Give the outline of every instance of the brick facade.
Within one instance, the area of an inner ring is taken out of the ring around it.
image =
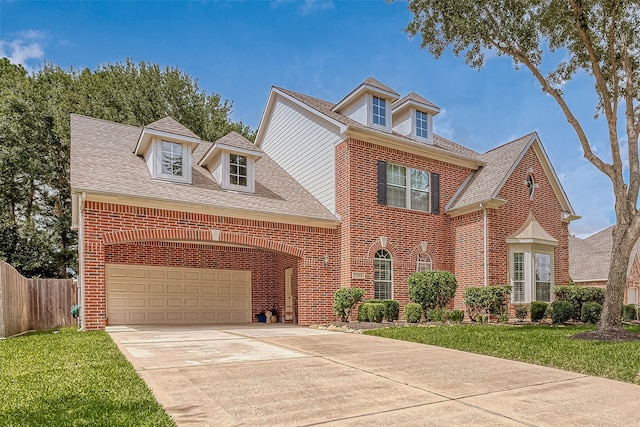
[[[103,329],[106,322],[106,300],[105,263],[151,265],[172,265],[201,268],[228,268],[252,271],[253,314],[274,305],[281,308],[284,304],[284,270],[292,266],[294,285],[293,289],[298,323],[305,325],[332,318],[331,309],[333,294],[338,286],[338,230],[176,211],[88,201],[83,207],[84,239],[83,251],[85,308],[85,326],[89,329]],[[212,243],[252,246],[248,248],[213,246]]]

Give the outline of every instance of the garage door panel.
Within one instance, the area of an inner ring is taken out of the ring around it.
[[[110,324],[179,323],[251,323],[251,275],[249,271],[151,267],[114,265],[107,265],[107,313]]]

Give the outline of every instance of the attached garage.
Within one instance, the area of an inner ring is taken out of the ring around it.
[[[106,264],[107,317],[110,325],[170,323],[175,324],[202,323],[250,323],[252,319],[251,314],[251,271],[239,270],[226,270],[110,264]]]

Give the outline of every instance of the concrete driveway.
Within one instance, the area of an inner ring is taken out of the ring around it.
[[[159,401],[179,425],[218,426],[246,425],[259,426],[329,425],[476,426],[593,426],[638,425],[640,403],[640,386],[554,369],[430,346],[361,335],[317,330],[292,326],[262,324],[242,326],[198,326],[108,327],[111,336],[151,388]]]

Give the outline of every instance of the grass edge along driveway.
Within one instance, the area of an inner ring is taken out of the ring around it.
[[[365,331],[365,334],[431,345],[524,362],[632,383],[640,384],[640,341],[630,342],[603,342],[568,339],[569,336],[595,328],[587,326],[505,326],[483,325],[444,325],[428,327],[421,326],[385,328]],[[624,327],[629,331],[640,332],[640,325]]]
[[[0,341],[0,425],[5,426],[116,426],[176,426],[173,421],[156,400],[148,387],[119,350],[108,334],[103,331],[78,332],[76,328],[65,328],[59,331],[36,332]]]

